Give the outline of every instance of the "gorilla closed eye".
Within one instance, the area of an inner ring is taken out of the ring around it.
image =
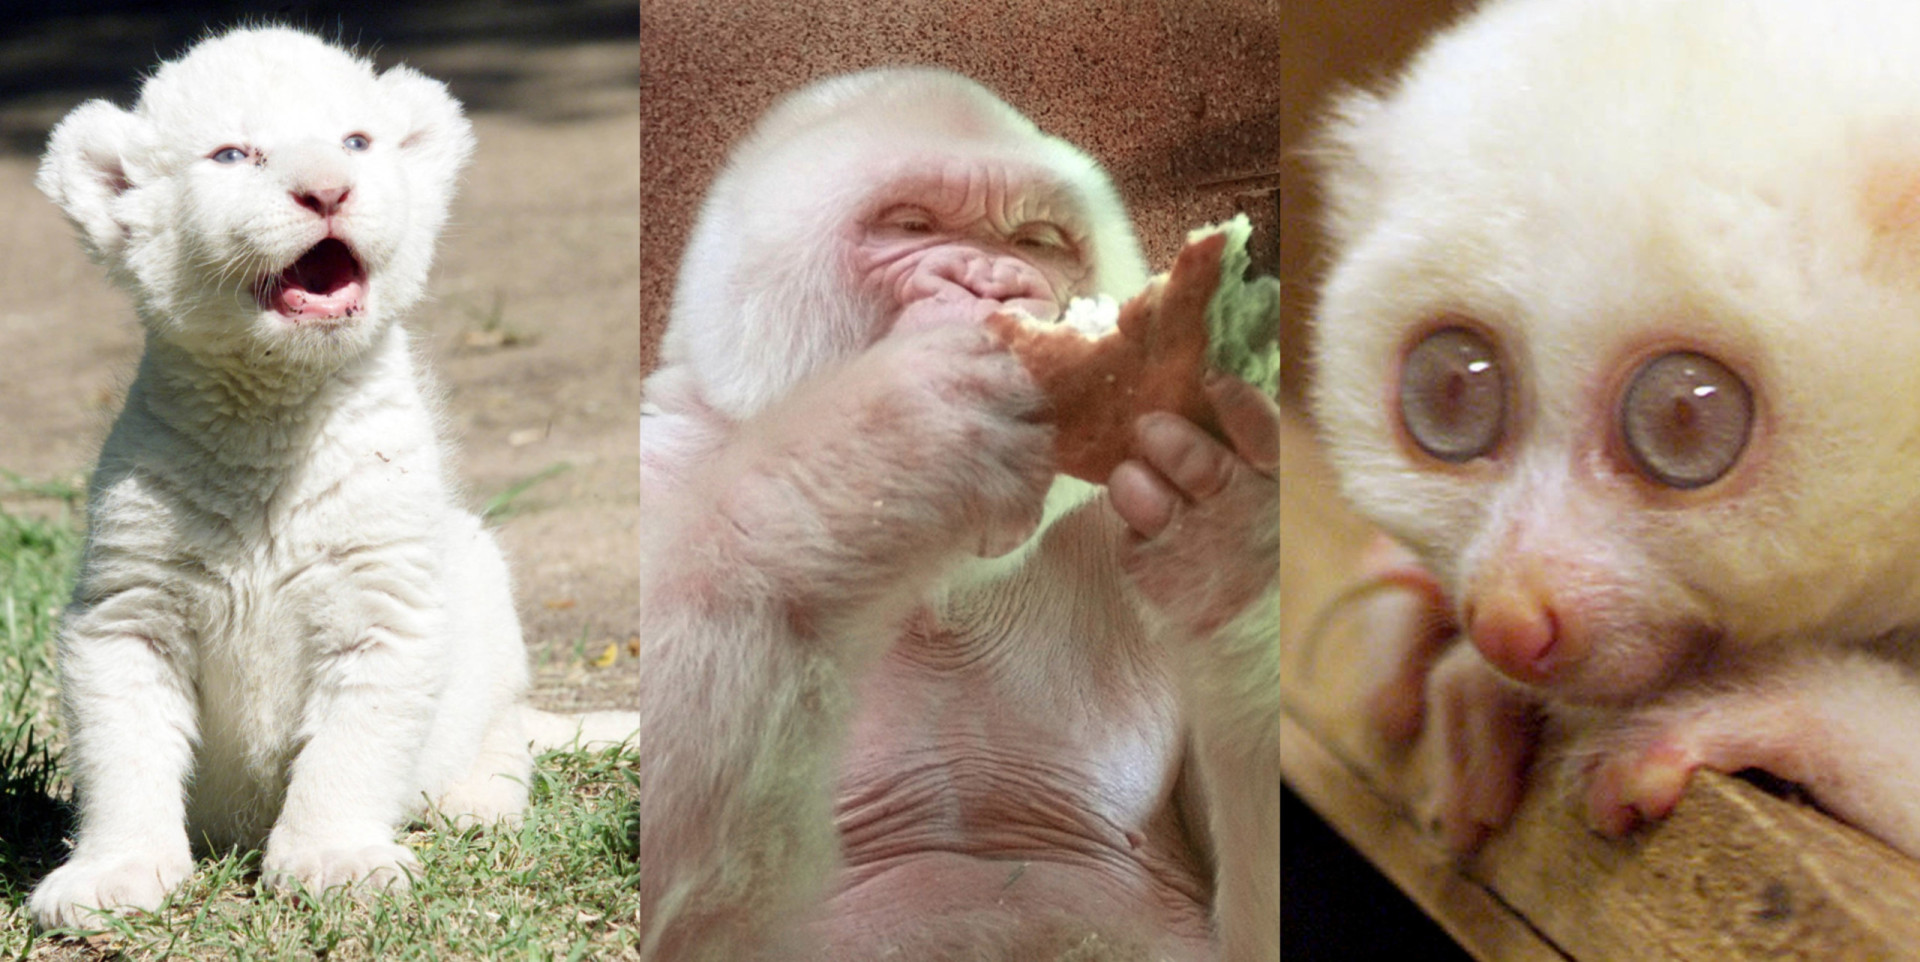
[[[1014,233],[1013,240],[1016,246],[1050,250],[1066,250],[1069,246],[1064,233],[1056,224],[1043,222],[1034,222],[1021,225]]]
[[[897,205],[886,210],[875,220],[878,225],[898,229],[908,233],[920,234],[932,232],[936,221],[932,214],[925,209],[914,205]]]

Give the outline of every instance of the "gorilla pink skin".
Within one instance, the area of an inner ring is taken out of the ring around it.
[[[1117,198],[1096,166],[966,80],[932,71],[882,71],[833,80],[789,96],[743,142],[710,195],[686,256],[661,368],[648,381],[641,456],[648,521],[643,532],[642,956],[651,959],[1086,958],[1277,959],[1278,824],[1276,595],[1277,535],[1273,403],[1235,381],[1216,391],[1232,449],[1184,421],[1145,428],[1109,502],[1093,486],[1054,477],[1042,396],[984,320],[1009,306],[1051,318],[1071,296],[1138,291],[1147,274]]]

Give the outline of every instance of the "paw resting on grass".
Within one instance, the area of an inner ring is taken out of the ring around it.
[[[43,928],[99,926],[101,912],[151,911],[159,906],[168,892],[192,872],[192,858],[184,848],[177,852],[156,852],[73,858],[45,878],[32,892],[26,906],[35,923]]]
[[[440,799],[431,812],[431,824],[449,826],[456,830],[487,826],[495,826],[508,830],[517,829],[521,823],[528,796],[525,784],[503,776],[496,776],[477,784],[463,784],[450,791]]]
[[[392,842],[334,845],[309,842],[289,842],[278,844],[270,840],[262,865],[262,883],[273,891],[290,892],[303,888],[307,893],[318,894],[328,889],[343,886],[405,890],[410,887],[412,876],[420,872],[420,864],[412,852],[402,845]]]

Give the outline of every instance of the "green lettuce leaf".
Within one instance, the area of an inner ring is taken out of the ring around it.
[[[1277,392],[1279,380],[1279,279],[1270,276],[1246,277],[1251,258],[1245,250],[1253,228],[1245,215],[1240,214],[1226,222],[1189,232],[1189,243],[1214,232],[1225,233],[1228,239],[1221,261],[1221,280],[1208,304],[1207,317],[1209,336],[1208,361],[1212,367],[1240,378],[1270,393]]]

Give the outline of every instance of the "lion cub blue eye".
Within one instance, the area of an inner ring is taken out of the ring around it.
[[[343,139],[343,144],[348,150],[355,151],[362,151],[367,150],[370,146],[370,140],[365,134],[352,134]]]
[[[247,152],[240,148],[230,146],[219,149],[211,155],[211,159],[221,164],[232,164],[241,162],[247,158]]]

